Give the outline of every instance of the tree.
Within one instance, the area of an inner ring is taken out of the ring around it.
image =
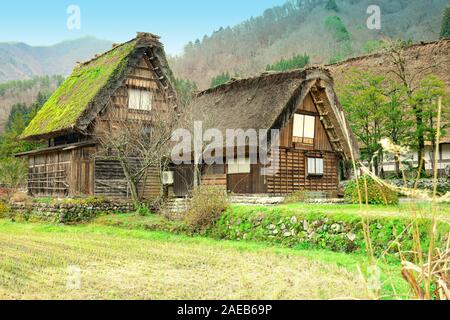
[[[341,93],[341,102],[348,116],[348,119],[353,131],[363,146],[362,151],[362,159],[368,162],[370,168],[374,170],[377,175],[379,174],[379,166],[382,156],[380,142],[384,135],[383,128],[383,124],[386,116],[385,112],[386,98],[384,90],[385,78],[381,76],[376,76],[369,72],[354,71],[349,80],[349,83],[342,88]]]
[[[175,79],[174,84],[175,88],[177,92],[179,102],[183,108],[187,106],[191,102],[194,92],[198,90],[196,83],[192,81],[183,79]]]
[[[450,38],[450,6],[445,9],[442,20],[440,35],[441,38]]]
[[[390,72],[396,79],[403,88],[407,99],[407,112],[410,112],[415,122],[414,127],[415,132],[414,137],[415,141],[411,144],[417,152],[418,168],[419,175],[424,173],[424,152],[427,139],[426,132],[432,130],[428,123],[432,122],[429,118],[435,118],[435,113],[429,111],[433,104],[429,103],[437,97],[435,90],[427,89],[424,92],[424,87],[429,87],[430,83],[429,80],[418,81],[423,75],[429,73],[428,70],[439,65],[436,64],[424,66],[413,70],[408,64],[404,53],[404,49],[407,43],[400,41],[387,43],[385,47],[386,53],[390,62],[393,66]],[[445,85],[442,83],[437,86],[441,87],[440,94],[447,90],[442,91],[442,85],[445,89]],[[448,96],[448,92],[445,92],[444,99]],[[448,123],[448,119],[444,119],[443,123]],[[437,84],[435,78],[431,83]]]
[[[11,157],[15,154],[28,151],[35,149],[42,144],[38,142],[30,142],[19,139],[20,135],[48,98],[49,94],[39,92],[37,99],[30,107],[25,104],[21,104],[21,103],[13,105],[7,121],[6,130],[3,134],[0,135],[0,159]]]
[[[430,158],[433,166],[435,162],[434,159],[436,147],[437,127],[437,101],[441,98],[443,101],[440,129],[441,129],[441,136],[445,135],[445,131],[448,127],[450,118],[449,103],[449,93],[444,82],[434,75],[429,75],[421,80],[418,89],[413,94],[411,98],[410,104],[414,106],[414,114],[422,119],[421,123],[416,129],[416,136],[431,143],[432,147]]]
[[[336,0],[329,0],[328,3],[327,3],[325,8],[328,10],[332,10],[336,12],[339,12],[339,9],[335,1]]]
[[[350,34],[339,16],[329,16],[325,21],[325,25],[328,30],[333,33],[333,34],[338,42],[343,41],[347,41],[351,39]]]
[[[1,159],[0,164],[0,184],[5,186],[13,190],[18,188],[23,185],[26,180],[27,174],[27,168],[25,162],[21,159],[11,157],[7,158]]]
[[[407,146],[411,145],[414,122],[411,117],[410,112],[406,109],[407,103],[406,99],[407,99],[404,87],[400,84],[390,79],[386,79],[384,87],[384,94],[386,98],[386,102],[384,110],[385,116],[383,127],[384,136],[389,138],[396,146]],[[401,160],[399,154],[395,152],[394,156],[396,176],[400,179],[402,177],[400,165]]]
[[[144,185],[150,170],[157,170],[160,174],[167,170],[170,158],[171,139],[173,131],[178,128],[180,116],[179,117],[177,108],[167,107],[152,111],[151,120],[139,120],[119,119],[113,116],[100,120],[97,127],[99,128],[96,135],[101,147],[98,153],[99,157],[119,162],[122,168],[131,194],[132,200],[135,206],[139,207],[142,202],[143,195],[139,191],[139,185]],[[160,196],[164,195],[162,187],[160,191]]]
[[[213,87],[221,85],[227,83],[231,78],[230,74],[227,72],[225,72],[215,77],[211,80],[211,85],[209,86]]]
[[[271,65],[270,64],[266,67],[266,71],[286,71],[295,69],[299,69],[303,68],[307,65],[308,65],[310,61],[310,58],[306,53],[302,55],[295,55],[290,59],[287,60],[283,59]]]

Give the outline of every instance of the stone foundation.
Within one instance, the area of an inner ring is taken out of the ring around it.
[[[20,218],[27,220],[32,219],[51,222],[54,223],[80,223],[87,222],[101,214],[108,213],[128,213],[134,211],[134,205],[127,203],[120,203],[106,202],[104,203],[89,204],[69,203],[53,203],[49,204],[43,203],[14,203],[10,205],[11,209],[10,216],[11,219]]]

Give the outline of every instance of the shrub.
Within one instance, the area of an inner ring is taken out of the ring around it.
[[[186,222],[193,231],[199,232],[203,231],[209,227],[213,226],[220,217],[224,211],[228,208],[229,204],[227,196],[223,189],[212,187],[200,186],[194,190],[185,219]]]
[[[397,193],[379,184],[371,178],[367,176],[363,176],[359,178],[359,186],[361,191],[361,195],[363,203],[366,203],[366,197],[365,180],[367,185],[367,189],[368,203],[371,204],[377,205],[381,204],[386,205],[395,205],[399,203],[399,197]],[[350,181],[345,187],[345,200],[351,203],[355,204],[359,203],[359,198],[357,185],[356,181]]]
[[[30,197],[26,194],[22,192],[17,192],[13,194],[10,199],[11,203],[27,203],[32,201]]]
[[[61,202],[65,204],[71,204],[87,206],[96,206],[101,205],[106,203],[110,203],[108,199],[104,197],[89,196],[84,198],[70,199],[65,199]]]
[[[136,213],[141,216],[149,216],[151,214],[151,210],[149,208],[146,204],[142,204],[137,208]]]
[[[11,189],[17,189],[26,182],[27,172],[27,167],[25,163],[22,159],[12,158],[6,158],[0,160],[0,183]]]
[[[6,218],[10,210],[10,209],[7,204],[2,201],[0,201],[0,218]]]

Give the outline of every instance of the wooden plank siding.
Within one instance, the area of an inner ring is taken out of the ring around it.
[[[42,154],[30,155],[28,159],[28,188],[30,195],[37,196],[48,196],[63,197],[69,194],[70,185],[69,187],[70,179],[69,174],[71,170],[71,151],[59,151],[61,150]]]
[[[111,100],[103,112],[99,116],[93,129],[94,135],[103,134],[109,130],[113,130],[114,122],[125,121],[142,121],[151,124],[153,119],[152,112],[166,112],[168,109],[168,96],[151,67],[149,59],[145,56],[132,71],[126,79],[121,87],[111,96]],[[120,163],[111,161],[95,160],[95,176],[94,191],[95,195],[117,198],[130,198],[130,193]],[[155,168],[150,168],[137,188],[140,194],[145,199],[153,199],[161,195],[161,183],[159,171]],[[129,95],[128,90],[132,88],[149,91],[152,93],[152,110],[150,111],[129,109],[128,105]]]
[[[280,167],[279,171],[266,177],[267,183],[267,192],[273,194],[287,194],[302,190],[319,191],[333,191],[338,189],[339,182],[338,169],[339,160],[334,152],[311,152],[303,150],[291,148],[282,148],[280,151]],[[307,160],[308,156],[319,156],[324,159],[324,175],[320,177],[309,177],[307,174]]]
[[[339,158],[333,150],[325,129],[322,123],[317,109],[312,97],[309,93],[305,98],[302,104],[298,106],[296,113],[310,115],[315,117],[315,127],[314,140],[312,144],[304,144],[293,141],[293,117],[280,131],[280,153],[279,172],[274,172],[268,176],[262,176],[260,170],[259,165],[251,165],[251,174],[239,174],[227,175],[227,181],[228,191],[234,193],[250,194],[253,193],[287,194],[302,190],[319,191],[334,191],[338,189],[339,181],[339,169],[338,171]],[[324,176],[308,176],[307,171],[307,156],[324,158]]]
[[[130,198],[130,189],[121,165],[119,161],[99,158],[95,158],[95,179],[94,192],[95,196],[101,196],[111,198]],[[157,168],[149,168],[143,178],[138,185],[138,194],[144,199],[156,199],[160,194],[160,176]]]

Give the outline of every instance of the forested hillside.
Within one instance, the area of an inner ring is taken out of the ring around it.
[[[247,20],[236,26],[221,28],[213,33],[186,45],[184,52],[181,56],[170,58],[171,65],[177,78],[194,80],[201,89],[211,85],[213,79],[219,75],[248,76],[266,70],[269,64],[275,64],[282,59],[289,59],[295,56],[307,54],[311,63],[327,63],[336,62],[354,56],[375,51],[378,47],[379,39],[390,38],[409,40],[414,42],[438,40],[443,12],[449,0],[289,0],[283,5],[266,10],[263,15]],[[380,6],[382,21],[381,30],[369,30],[365,24],[369,16],[366,12],[368,7],[374,4]]]
[[[29,106],[37,100],[39,94],[47,96],[55,91],[64,79],[62,76],[43,76],[41,77],[33,77],[32,79],[26,80],[12,81],[0,84],[0,133],[4,131],[12,106],[18,104]]]

